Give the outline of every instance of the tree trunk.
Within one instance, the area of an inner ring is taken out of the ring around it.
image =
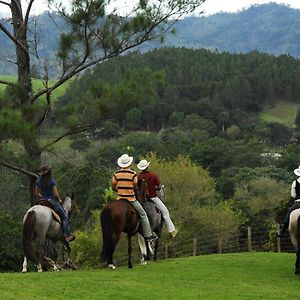
[[[20,0],[16,0],[11,2],[11,9],[13,25],[14,33],[14,37],[17,42],[15,43],[16,47],[16,54],[18,73],[18,82],[20,90],[20,98],[22,104],[28,103],[30,97],[32,93],[32,86],[30,72],[30,59],[28,46],[27,39],[27,24],[25,24],[23,17],[22,9]]]
[[[23,104],[31,105],[30,100],[32,93],[32,86],[30,70],[30,63],[29,48],[27,40],[27,25],[24,20],[21,3],[21,0],[11,1],[11,9],[13,26],[16,49],[16,56],[18,79],[18,88],[19,88],[17,101],[19,105],[25,105]],[[23,140],[25,150],[28,156],[27,169],[35,173],[41,161],[41,156],[36,138],[35,137],[35,132],[36,128],[32,127],[32,136]],[[29,193],[31,206],[34,202],[34,196],[35,178],[32,176],[29,180]],[[29,123],[35,119],[34,114],[34,110],[29,108],[23,112],[25,120]]]

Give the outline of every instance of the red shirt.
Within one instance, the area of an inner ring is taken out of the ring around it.
[[[143,171],[138,175],[138,179],[143,179],[146,181],[148,188],[148,193],[150,198],[152,198],[157,196],[156,187],[159,186],[160,186],[160,182],[159,178],[155,173],[148,171]]]

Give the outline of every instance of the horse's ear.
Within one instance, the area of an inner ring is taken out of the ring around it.
[[[70,196],[70,197],[73,201],[75,199],[75,195],[73,191]]]

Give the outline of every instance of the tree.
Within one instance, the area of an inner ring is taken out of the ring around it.
[[[249,217],[250,221],[256,218],[255,222],[259,219],[259,224],[262,228],[265,223],[268,227],[271,223],[276,221],[276,217],[275,210],[284,200],[289,199],[289,191],[290,189],[289,184],[284,183],[268,177],[259,177],[244,183],[237,187],[235,193],[234,198],[237,202],[241,202],[247,205],[247,209],[246,210]]]
[[[160,176],[161,183],[165,185],[166,197],[166,202],[170,201],[169,207],[176,207],[178,211],[172,213],[182,217],[186,212],[186,210],[192,209],[194,205],[199,206],[212,203],[215,196],[215,182],[213,178],[209,176],[209,172],[201,166],[198,166],[189,159],[180,155],[176,157],[171,161],[159,159],[155,154],[151,153],[145,158],[151,162],[150,168]]]
[[[48,0],[49,4],[58,9],[58,13],[63,17],[65,24],[62,28],[57,55],[57,63],[60,67],[59,79],[52,84],[49,80],[49,68],[46,60],[38,63],[44,67],[44,71],[42,75],[44,87],[38,91],[33,89],[31,78],[31,54],[35,53],[36,58],[39,59],[36,35],[31,41],[30,30],[30,19],[33,5],[39,1],[29,0],[26,5],[20,0],[2,0],[0,6],[7,6],[11,12],[11,22],[7,25],[0,23],[0,30],[12,43],[16,53],[15,57],[18,77],[17,83],[1,79],[0,83],[9,87],[9,95],[6,102],[1,108],[0,120],[9,120],[11,114],[16,116],[20,119],[19,124],[24,125],[0,139],[1,147],[6,140],[17,139],[21,141],[26,158],[21,168],[14,165],[15,159],[7,162],[3,155],[0,164],[30,175],[30,186],[31,204],[34,200],[33,192],[35,181],[35,173],[42,160],[42,153],[61,139],[69,135],[81,132],[90,128],[101,121],[108,105],[100,105],[99,110],[100,114],[93,115],[94,119],[90,119],[87,123],[82,123],[73,118],[72,122],[68,122],[68,126],[61,135],[41,145],[40,138],[43,127],[53,112],[52,93],[63,84],[83,71],[101,62],[109,60],[146,42],[163,36],[181,16],[194,11],[196,7],[202,4],[206,0],[180,0],[138,1],[127,15],[121,15],[117,8],[112,8],[116,2],[109,0],[84,0],[72,1],[71,7],[67,10],[62,4],[54,0]]]
[[[13,271],[11,270],[17,271],[20,267],[22,260],[22,254],[20,250],[20,246],[19,233],[21,229],[21,224],[16,222],[11,216],[7,214],[0,210],[0,224],[1,228],[0,245],[0,253],[1,257],[0,264],[0,271]]]
[[[293,136],[293,133],[291,129],[287,126],[283,124],[277,123],[270,123],[266,126],[270,129],[270,136],[269,136],[271,144],[276,146],[280,146],[282,147],[287,146],[290,142]]]
[[[298,130],[300,129],[300,110],[298,107],[297,113],[295,119],[295,124]]]

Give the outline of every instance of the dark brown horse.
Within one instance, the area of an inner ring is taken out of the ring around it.
[[[101,260],[107,263],[109,268],[116,269],[113,260],[113,254],[122,232],[127,234],[128,246],[128,267],[132,269],[132,237],[137,233],[141,234],[142,230],[139,217],[135,210],[127,200],[113,200],[108,202],[101,212],[100,217],[101,225],[102,229],[103,243],[101,256]],[[162,224],[161,225],[162,220],[161,215],[156,209],[153,203],[149,205],[145,203],[147,200],[147,186],[145,181],[139,181],[138,185],[139,187],[137,194],[137,198],[141,203],[148,214],[155,215],[155,220],[149,219],[153,231],[159,236]],[[139,238],[140,248],[143,256],[149,258],[149,252],[154,253],[155,260],[156,258],[155,247],[157,252],[158,242],[157,240],[153,251],[152,242],[145,242],[144,238]],[[159,226],[157,226],[157,220],[159,220]],[[159,232],[153,230],[157,228]],[[144,245],[140,244],[143,240]]]

